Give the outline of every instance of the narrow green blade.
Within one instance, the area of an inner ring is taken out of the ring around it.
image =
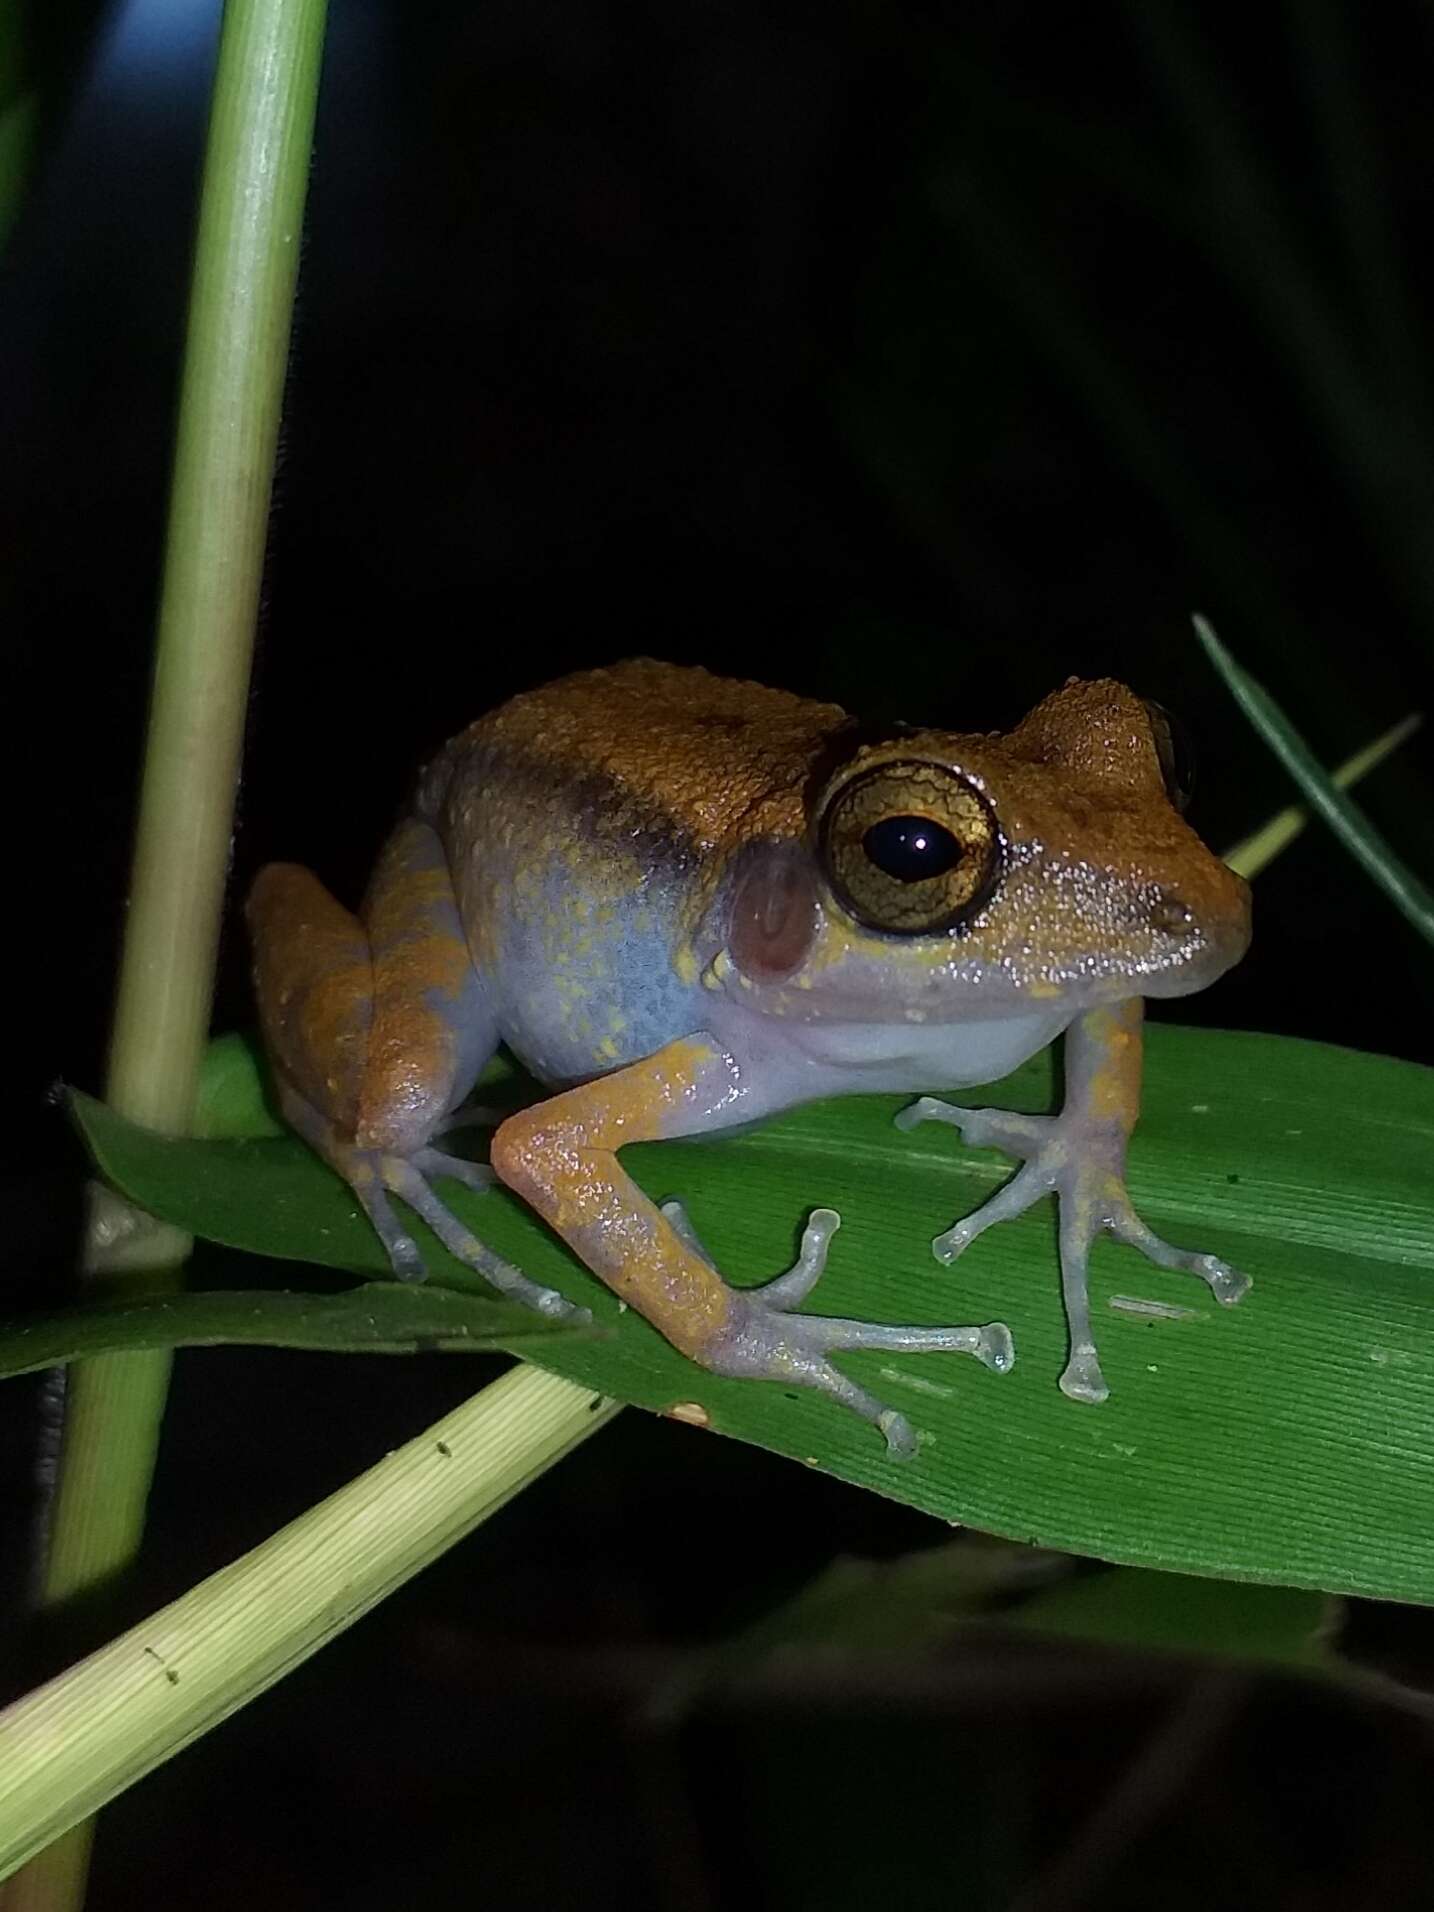
[[[0,1323],[0,1377],[8,1377],[102,1353],[237,1343],[322,1351],[407,1354],[437,1350],[475,1352],[516,1346],[572,1331],[509,1303],[462,1294],[434,1283],[373,1282],[336,1295],[257,1290],[164,1295],[78,1308],[34,1320]]]
[[[1236,662],[1205,619],[1197,615],[1192,619],[1199,640],[1247,717],[1305,794],[1308,801],[1360,865],[1421,934],[1434,943],[1434,896],[1324,769],[1267,691]]]

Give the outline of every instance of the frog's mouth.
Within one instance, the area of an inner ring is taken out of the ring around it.
[[[1174,998],[1198,993],[1216,981],[1239,961],[1248,948],[1250,936],[1247,924],[1242,934],[1231,934],[1207,940],[1194,952],[1177,956],[1164,966],[1154,967],[1142,976],[1132,979],[1132,985],[1125,993],[1158,999]]]
[[[810,960],[788,975],[764,977],[747,973],[724,951],[708,971],[707,986],[768,1016],[801,1023],[935,1026],[1082,1010],[1133,996],[1171,998],[1196,993],[1211,984],[1243,955],[1250,939],[1248,909],[1237,913],[1212,933],[1167,891],[1154,911],[1127,914],[1107,935],[1091,934],[1065,949],[1040,946],[1018,933],[904,940],[845,935],[817,939]]]

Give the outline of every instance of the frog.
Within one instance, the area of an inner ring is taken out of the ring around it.
[[[896,1458],[918,1451],[911,1423],[838,1365],[842,1352],[965,1353],[1003,1374],[1015,1358],[1007,1323],[890,1324],[808,1312],[840,1214],[825,1206],[810,1213],[793,1266],[752,1286],[725,1280],[677,1202],[654,1203],[618,1160],[629,1142],[717,1135],[825,1098],[868,1092],[917,1097],[895,1116],[899,1131],[936,1121],[1022,1164],[1005,1186],[933,1239],[935,1259],[950,1264],[994,1225],[1054,1194],[1069,1355],[1058,1385],[1073,1402],[1098,1404],[1109,1394],[1092,1330],[1088,1282],[1091,1245],[1106,1233],[1164,1269],[1194,1274],[1224,1307],[1241,1300],[1250,1279],[1218,1256],[1165,1242],[1139,1218],[1126,1188],[1127,1146],[1139,1112],[1144,1003],[1205,989],[1242,956],[1250,939],[1250,891],[1186,823],[1169,719],[1119,681],[1070,678],[1005,733],[860,723],[835,704],[685,666],[641,659],[569,675],[511,698],[451,739],[425,768],[354,912],[300,864],[264,867],[247,900],[260,1026],[282,1115],[351,1188],[400,1280],[426,1272],[406,1210],[502,1296],[576,1326],[592,1314],[486,1247],[434,1185],[506,1186],[545,1221],[595,1277],[687,1358],[713,1374],[815,1389],[875,1426]],[[948,1102],[949,1093],[998,1080],[1063,1036],[1064,1097],[1056,1113],[1026,1114]],[[500,1119],[466,1104],[500,1044],[543,1086],[544,1097]],[[471,1120],[494,1124],[487,1164],[441,1145]]]

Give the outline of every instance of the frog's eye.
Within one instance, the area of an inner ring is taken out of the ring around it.
[[[1193,751],[1185,728],[1162,706],[1153,700],[1143,699],[1142,703],[1150,723],[1155,748],[1167,796],[1173,807],[1182,815],[1188,809],[1195,783],[1195,767]]]
[[[819,823],[818,841],[822,864],[837,898],[860,923],[888,934],[930,934],[960,928],[988,897],[999,869],[1000,837],[992,811],[984,797],[968,779],[938,762],[912,761],[883,764],[853,778],[836,792]]]

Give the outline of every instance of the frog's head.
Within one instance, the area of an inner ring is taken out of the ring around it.
[[[1163,715],[1116,681],[1069,681],[1005,735],[913,730],[872,743],[852,743],[836,767],[824,767],[809,792],[805,835],[752,842],[735,859],[725,898],[724,949],[711,980],[776,1015],[951,1022],[1058,1004],[1072,1011],[1130,995],[1173,996],[1201,990],[1244,954],[1250,934],[1249,888],[1209,851],[1182,818],[1169,727]]]

